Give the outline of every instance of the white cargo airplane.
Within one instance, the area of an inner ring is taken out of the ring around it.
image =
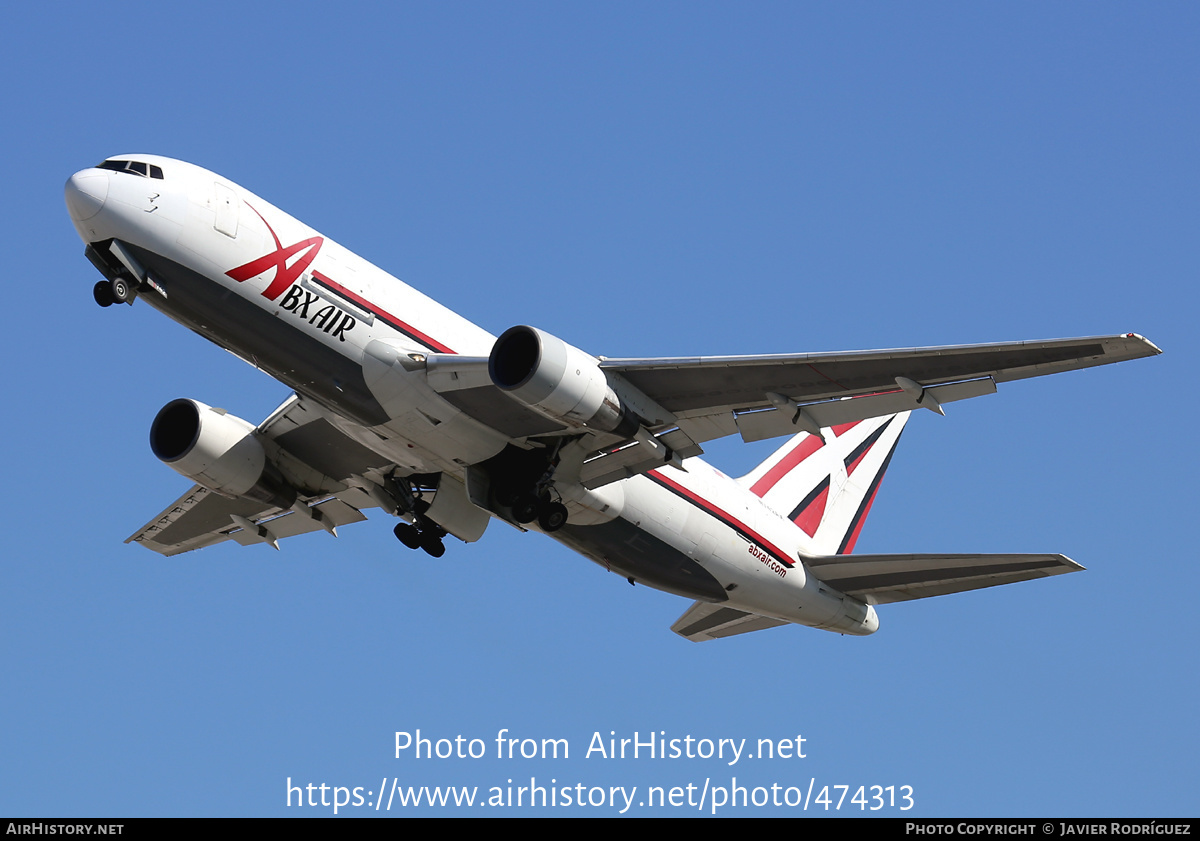
[[[850,555],[910,411],[995,392],[996,383],[1155,355],[1159,348],[1136,334],[1060,340],[841,353],[642,359],[596,358],[535,327],[513,326],[498,339],[239,186],[195,165],[156,156],[127,154],[73,174],[66,186],[66,204],[90,260],[104,277],[93,290],[100,306],[141,300],[293,388],[295,393],[258,426],[193,399],[174,399],[153,420],[149,441],[156,456],[197,484],[128,539],[168,556],[224,541],[275,546],[280,538],[364,520],[361,509],[376,506],[401,519],[394,532],[404,545],[441,557],[447,533],[469,543],[479,540],[492,518],[545,533],[626,579],[696,600],[671,628],[690,640],[707,640],[790,623],[862,636],[879,628],[874,605],[980,588],[1082,569],[1063,555]],[[748,441],[791,435],[786,444],[751,473],[735,481],[697,458],[705,441],[735,434]]]

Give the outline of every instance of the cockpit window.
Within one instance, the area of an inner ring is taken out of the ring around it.
[[[158,166],[138,161],[131,161],[110,159],[98,164],[96,168],[129,173],[161,180],[164,178],[162,169]]]

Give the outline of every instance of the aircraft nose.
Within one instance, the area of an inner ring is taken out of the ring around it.
[[[107,198],[109,186],[109,172],[102,170],[90,168],[78,172],[71,176],[65,187],[65,198],[69,213],[74,221],[81,222],[92,217],[101,210]]]

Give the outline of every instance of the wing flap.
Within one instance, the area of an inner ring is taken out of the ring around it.
[[[265,529],[273,540],[361,521],[367,519],[355,506],[335,497],[322,498],[307,504],[303,511],[264,507],[262,503],[244,499],[229,499],[196,484],[170,506],[128,538],[125,543],[135,542],[167,557],[206,547],[231,539],[244,546],[263,542],[263,536],[253,533],[239,525],[235,517]],[[356,502],[370,502],[358,489],[350,489],[344,494]]]
[[[590,490],[669,464],[680,466],[682,459],[701,454],[701,450],[682,429],[672,428],[656,435],[642,432],[632,439],[614,448],[604,450],[585,461],[580,472],[580,482]]]
[[[995,383],[989,377],[962,382],[929,387],[918,393],[899,391],[850,399],[843,399],[801,405],[803,412],[808,414],[818,428],[825,429],[838,425],[917,409],[995,393]],[[787,409],[771,409],[738,414],[736,418],[737,427],[744,441],[748,443],[797,433],[805,430],[800,412]]]
[[[206,547],[228,539],[228,535],[221,531],[234,528],[230,515],[253,517],[261,510],[262,504],[247,500],[231,500],[214,493],[199,485],[195,485],[159,514],[127,539],[126,543],[134,542],[167,556]]]
[[[368,519],[358,509],[334,497],[311,502],[304,510],[289,510],[254,518],[246,518],[268,533],[271,539],[279,539],[340,526]],[[263,542],[260,536],[249,533],[247,529],[241,527],[227,536],[244,546]],[[234,528],[232,521],[229,525]]]
[[[888,554],[884,555],[834,555],[805,559],[805,566],[822,582],[842,592],[871,604],[883,604],[966,591],[1083,570],[1082,566],[1060,554]]]

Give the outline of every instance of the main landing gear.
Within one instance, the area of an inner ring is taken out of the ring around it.
[[[392,532],[396,535],[396,539],[411,549],[424,549],[435,558],[439,558],[446,553],[446,547],[442,540],[446,533],[440,526],[433,523],[426,523],[426,527],[422,529],[407,523],[397,523]]]
[[[447,533],[445,529],[425,516],[430,504],[422,498],[426,490],[437,487],[436,477],[409,476],[386,481],[385,490],[397,504],[398,509],[413,514],[413,523],[401,522],[394,527],[394,534],[399,541],[410,549],[422,549],[432,557],[441,558],[446,551],[443,539]]]
[[[536,519],[541,529],[548,533],[559,530],[567,522],[568,512],[565,506],[560,502],[551,500],[547,494],[543,493],[539,498],[528,494],[519,498],[513,509],[513,517],[517,522],[522,524],[531,522]]]
[[[559,530],[567,522],[568,512],[565,506],[559,501],[552,499],[548,491],[544,491],[540,494],[530,493],[497,494],[497,502],[511,507],[512,519],[522,525],[536,520],[542,531],[549,533]]]
[[[567,524],[568,512],[553,484],[554,476],[559,464],[559,455],[565,439],[558,439],[549,445],[544,445],[539,449],[520,449],[511,445],[483,464],[491,479],[491,503],[496,511],[508,508],[511,521],[521,525],[536,521],[543,532],[553,533]]]
[[[445,531],[435,524],[418,517],[416,526],[403,522],[395,525],[394,532],[397,539],[410,549],[422,549],[432,557],[439,558],[443,556],[446,550],[442,538],[446,535]]]

